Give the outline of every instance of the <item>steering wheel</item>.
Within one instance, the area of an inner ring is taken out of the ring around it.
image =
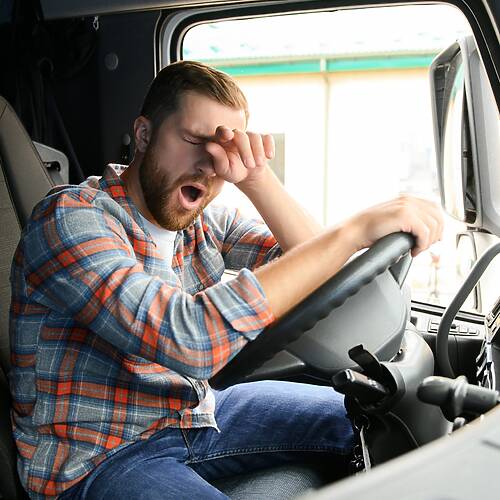
[[[210,380],[211,386],[219,390],[239,382],[303,334],[315,326],[317,322],[325,318],[334,310],[342,305],[346,300],[389,268],[398,282],[402,283],[411,262],[409,251],[414,245],[413,235],[406,233],[393,233],[382,238],[367,250],[350,261],[336,274],[279,320],[266,328],[256,339],[249,343],[224,367]]]

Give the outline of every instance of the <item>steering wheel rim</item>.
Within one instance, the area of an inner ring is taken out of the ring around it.
[[[337,273],[279,320],[268,327],[254,340],[250,342],[227,364],[210,380],[211,386],[217,389],[222,389],[239,382],[288,345],[299,338],[303,333],[314,327],[317,322],[325,318],[335,309],[339,307],[351,296],[355,294],[364,286],[398,262],[414,245],[414,238],[410,233],[391,233],[380,239],[370,248],[350,261]]]

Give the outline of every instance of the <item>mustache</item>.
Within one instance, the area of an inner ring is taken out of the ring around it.
[[[203,174],[195,175],[185,174],[176,180],[172,188],[174,190],[181,186],[186,184],[197,183],[203,185],[209,192],[214,182],[214,177],[208,177]]]

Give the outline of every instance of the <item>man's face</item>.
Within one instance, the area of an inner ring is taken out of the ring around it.
[[[185,92],[181,97],[177,111],[166,118],[145,151],[139,174],[141,186],[146,205],[158,224],[165,229],[176,231],[188,227],[202,211],[220,192],[224,183],[223,179],[214,175],[211,156],[205,151],[205,144],[213,137],[218,126],[224,125],[232,129],[244,130],[246,121],[244,111],[225,106],[210,98],[194,92]]]

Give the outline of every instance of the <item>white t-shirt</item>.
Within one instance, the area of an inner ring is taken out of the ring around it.
[[[175,240],[177,232],[164,229],[153,224],[141,215],[143,222],[156,245],[159,252],[166,262],[171,266],[173,257]],[[213,392],[209,388],[204,400],[196,407],[192,409],[193,413],[204,413],[208,411],[207,409],[215,407],[215,397]]]
[[[141,215],[142,220],[156,245],[159,252],[166,262],[171,266],[173,257],[175,240],[177,232],[164,229],[157,226],[149,221]]]

